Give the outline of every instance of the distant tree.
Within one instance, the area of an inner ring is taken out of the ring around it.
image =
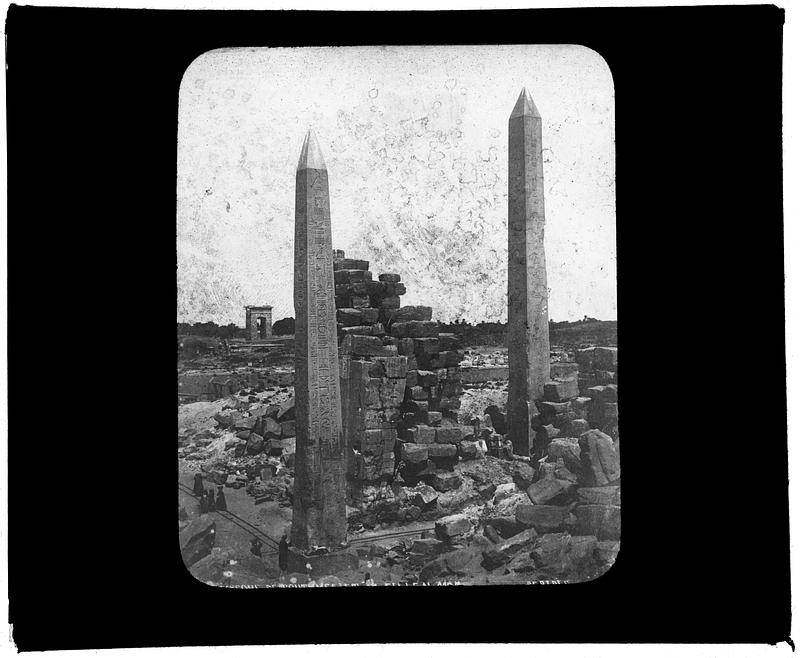
[[[277,321],[273,324],[272,331],[273,335],[293,335],[295,331],[295,318],[289,317]]]

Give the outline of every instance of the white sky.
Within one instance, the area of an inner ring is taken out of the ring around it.
[[[294,188],[296,163],[307,128],[315,128],[329,169],[333,242],[349,256],[371,260],[373,275],[387,271],[400,272],[408,290],[402,303],[431,305],[436,319],[506,320],[507,228],[507,121],[522,86],[528,87],[543,118],[547,264],[551,319],[560,320],[584,317],[616,318],[615,180],[613,79],[602,57],[582,46],[517,46],[471,46],[244,49],[210,51],[191,63],[180,90],[178,157],[178,320],[243,324],[245,304],[272,304],[274,320],[292,315]]]

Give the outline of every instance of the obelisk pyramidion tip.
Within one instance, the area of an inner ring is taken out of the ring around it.
[[[510,117],[512,119],[522,116],[531,116],[541,118],[539,113],[529,92],[523,87],[516,103]]]
[[[326,170],[326,165],[317,139],[313,130],[309,130],[305,138],[302,148],[298,164],[297,170],[311,169]]]

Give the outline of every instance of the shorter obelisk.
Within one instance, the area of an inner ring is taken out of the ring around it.
[[[548,297],[544,242],[545,217],[542,150],[542,119],[530,95],[524,87],[509,118],[508,191],[508,358],[509,362],[508,413],[508,432],[516,454],[529,456],[533,436],[530,419],[536,414],[535,401],[542,398],[545,383],[550,380],[550,356],[548,314]]]
[[[327,169],[316,136],[309,130],[303,145],[296,175],[295,258],[294,298],[295,312],[295,382],[296,446],[293,512],[291,536],[293,547],[303,551],[315,547],[338,548],[346,539],[345,473],[340,398],[331,226]]]

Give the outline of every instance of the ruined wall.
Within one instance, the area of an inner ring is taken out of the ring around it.
[[[392,481],[397,466],[405,484],[412,486],[421,480],[446,488],[449,472],[458,460],[472,458],[487,447],[475,439],[473,427],[458,426],[457,414],[463,390],[459,365],[464,355],[455,334],[440,333],[438,322],[431,321],[432,309],[426,306],[401,306],[400,297],[407,291],[398,274],[384,273],[374,280],[367,261],[345,258],[343,251],[336,251],[334,262],[338,329],[340,337],[340,368],[344,439],[348,449],[348,470],[352,500],[361,497],[370,484]]]

